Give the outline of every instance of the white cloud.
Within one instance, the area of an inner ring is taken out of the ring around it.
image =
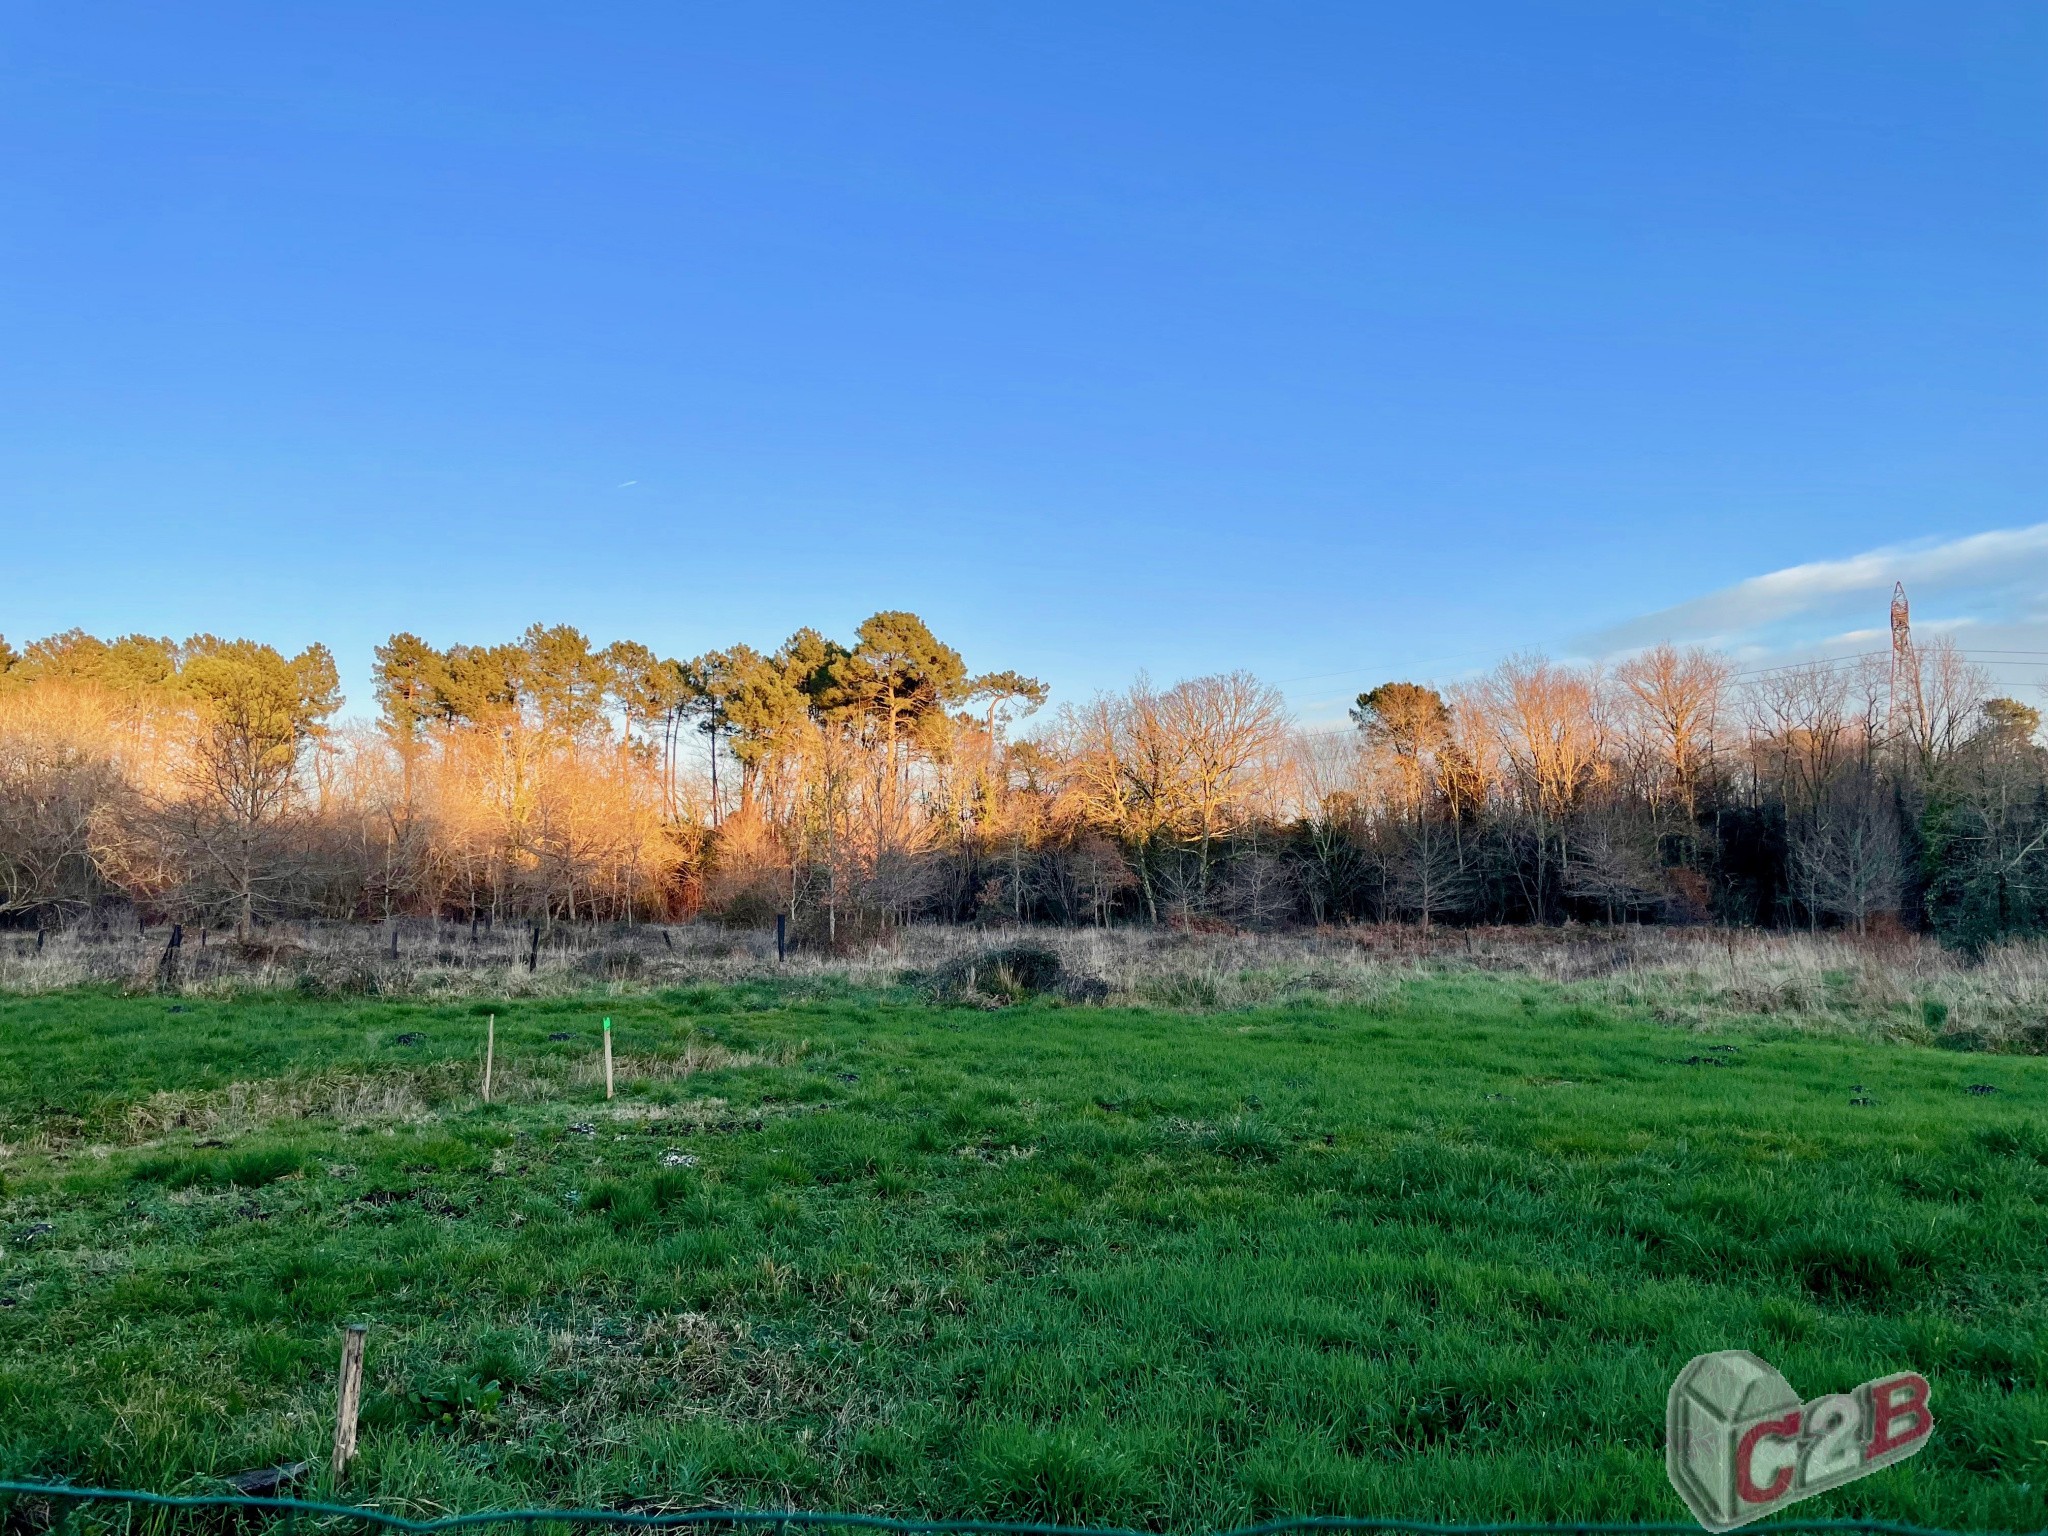
[[[1665,641],[1776,651],[1822,644],[1845,623],[1881,615],[1894,582],[1904,582],[1916,608],[1916,627],[1945,628],[1982,624],[2024,624],[2044,618],[2043,598],[2048,589],[2048,523],[2020,529],[1991,531],[1948,541],[1888,546],[1836,560],[1809,563],[1764,574],[1586,637],[1587,648],[1601,654],[1632,650]],[[1850,634],[1881,635],[1885,632],[1858,627]]]

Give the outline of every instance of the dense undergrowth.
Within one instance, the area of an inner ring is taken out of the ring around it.
[[[1287,1512],[1466,1518],[1679,1518],[1660,1463],[1664,1390],[1693,1353],[1743,1345],[1813,1394],[1910,1364],[1933,1380],[1938,1431],[1926,1453],[1813,1507],[1960,1527],[2038,1527],[2048,1478],[2048,1061],[1823,1036],[1783,1023],[1680,1030],[1551,981],[1472,972],[1378,977],[1365,995],[1182,1009],[991,1001],[819,974],[600,997],[414,999],[124,995],[103,988],[0,1000],[0,1474],[196,1490],[248,1468],[325,1459],[339,1324],[369,1321],[370,1392],[350,1495],[417,1512],[555,1502],[673,1508],[713,1503],[1042,1518],[1190,1529]],[[619,1096],[603,1100],[598,1023],[614,1018]],[[495,1103],[476,1096],[486,1017],[496,1016]]]

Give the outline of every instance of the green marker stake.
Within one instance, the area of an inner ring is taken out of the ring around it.
[[[613,1062],[611,1020],[607,1016],[603,1021],[603,1051],[605,1086],[605,1096],[608,1101],[613,1097]]]

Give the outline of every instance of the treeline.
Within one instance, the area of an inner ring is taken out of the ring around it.
[[[376,648],[376,721],[342,725],[333,657],[319,645],[290,658],[251,640],[96,639],[76,631],[0,651],[0,918],[46,924],[116,901],[177,921],[248,928],[277,920],[435,915],[470,921],[790,920],[800,938],[844,943],[911,920],[1182,924],[1684,922],[1873,929],[1926,926],[1965,946],[2048,928],[2048,768],[2033,708],[1995,697],[1955,650],[1936,647],[1904,666],[1823,663],[1740,676],[1718,655],[1661,648],[1604,671],[1519,658],[1451,691],[1393,681],[1360,695],[1349,728],[1300,730],[1273,689],[1242,673],[1132,688],[1042,714],[1047,689],[1016,670],[976,674],[914,614],[877,613],[844,644],[807,628],[765,654],[743,645],[679,661],[627,640],[599,648],[574,628],[534,626],[516,641],[438,648],[405,633]]]

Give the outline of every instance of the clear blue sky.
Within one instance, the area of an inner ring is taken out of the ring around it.
[[[2048,520],[2048,4],[2012,3],[1029,4],[135,5],[0,2],[0,633],[220,630],[335,647],[359,705],[373,642],[402,626],[440,643],[508,637],[538,618],[683,654],[814,624],[840,634],[878,607],[917,609],[977,667],[1020,666],[1073,697],[1097,686],[1245,664],[1279,681],[1311,718],[1386,676],[1449,676],[1521,646],[1571,655],[1764,572]],[[2020,593],[1955,586],[1952,619],[2029,623],[2048,583],[2043,553]],[[2004,545],[1978,564],[2013,585]]]

